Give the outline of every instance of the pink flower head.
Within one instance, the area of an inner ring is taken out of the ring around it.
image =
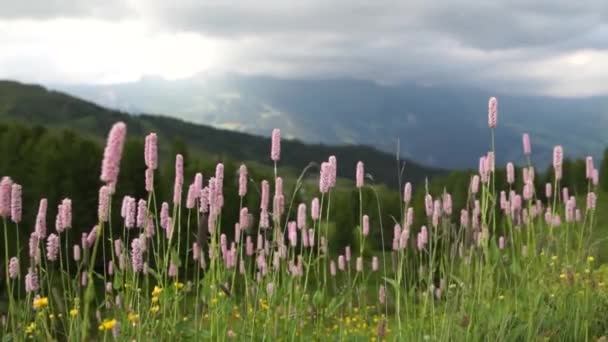
[[[489,128],[495,128],[497,124],[497,99],[494,97],[490,97],[488,105],[488,122]]]
[[[145,189],[147,192],[151,192],[153,191],[154,183],[154,170],[149,168],[145,170]]]
[[[100,222],[106,222],[108,221],[109,209],[110,193],[109,188],[106,184],[100,188],[99,193],[98,214],[98,218]]]
[[[489,180],[489,169],[488,167],[489,165],[486,159],[486,156],[482,156],[479,160],[479,170],[478,168],[480,178],[482,183],[487,183]]]
[[[151,238],[155,233],[155,224],[153,219],[146,219],[145,222],[144,231],[145,235],[147,238]]]
[[[433,200],[431,195],[427,193],[425,197],[425,209],[427,217],[431,217],[433,213]]]
[[[487,172],[495,172],[495,155],[493,151],[489,151],[486,156],[485,160],[486,164],[486,168],[485,166]]]
[[[559,145],[554,147],[553,156],[553,164],[555,175],[556,180],[560,180],[562,177],[563,152],[563,147]]]
[[[173,221],[171,217],[168,217],[166,223],[167,225],[165,229],[166,237],[167,239],[171,239],[172,238],[173,228]]]
[[[533,196],[534,190],[534,188],[531,183],[527,183],[524,185],[523,192],[523,196],[524,200],[531,200]]]
[[[178,267],[172,262],[171,261],[168,270],[168,276],[172,278],[173,278],[177,277],[178,271]]]
[[[39,288],[39,282],[38,277],[33,268],[29,267],[27,275],[26,273],[25,282],[25,289],[27,293],[31,293],[37,291]]]
[[[468,219],[469,217],[468,212],[466,209],[462,209],[461,212],[460,218],[460,222],[461,226],[465,227],[468,226]]]
[[[356,271],[359,272],[363,272],[363,258],[361,257],[357,257],[356,262]]]
[[[238,194],[240,197],[244,197],[247,193],[248,173],[247,167],[243,164],[242,164],[239,169],[239,183]]]
[[[301,231],[301,235],[302,245],[304,248],[308,248],[309,246],[308,232],[306,229],[302,229]]]
[[[9,262],[9,278],[11,279],[15,279],[19,276],[20,272],[20,270],[19,259],[15,257],[12,257]]]
[[[254,245],[251,236],[248,235],[246,238],[246,255],[248,256],[252,256],[254,253]]]
[[[98,230],[98,226],[94,226],[90,232],[88,234],[86,238],[86,244],[87,248],[92,248],[97,238]]]
[[[151,170],[156,170],[158,165],[157,139],[156,133],[151,133],[146,136],[145,141],[144,155],[145,161],[145,165]]]
[[[283,196],[284,192],[283,191],[283,179],[280,177],[276,177],[275,182],[275,197],[282,196]]]
[[[53,233],[48,236],[47,241],[47,259],[50,261],[56,261],[58,256],[59,250],[59,237],[55,234]]]
[[[215,173],[216,182],[218,187],[218,193],[222,194],[223,190],[224,170],[225,170],[224,165],[224,164],[219,162],[216,166]]]
[[[451,215],[452,213],[452,199],[451,194],[447,193],[446,192],[443,196],[443,202],[442,200],[443,210],[446,214],[447,215]]]
[[[356,187],[360,189],[361,188],[364,186],[364,165],[362,161],[359,161],[356,166]]]
[[[506,244],[506,240],[505,240],[504,236],[500,236],[499,239],[499,241],[498,246],[500,250],[503,250],[504,249]]]
[[[173,204],[177,205],[181,204],[183,181],[184,177],[183,172],[184,165],[183,164],[183,156],[177,153],[175,161],[175,176],[174,187]]]
[[[522,137],[522,139],[524,155],[528,156],[531,155],[531,144],[530,137],[528,133],[524,133]]]
[[[270,188],[269,183],[267,180],[263,180],[261,184],[261,196],[260,209],[263,210],[268,210],[269,200],[269,194]]]
[[[344,271],[346,267],[346,263],[344,255],[339,255],[338,260],[338,268],[340,271]]]
[[[419,251],[421,251],[423,250],[425,246],[424,239],[422,236],[421,232],[419,232],[417,236],[416,244]]]
[[[506,209],[508,205],[508,201],[506,196],[506,192],[505,191],[501,191],[500,194],[500,207],[503,211],[504,210]]]
[[[398,239],[400,237],[401,233],[402,230],[400,225],[398,224],[400,223],[395,223],[393,230],[393,239]]]
[[[250,226],[249,225],[248,218],[249,220],[248,213],[248,209],[245,207],[241,209],[239,219],[239,225],[244,229],[245,229]]]
[[[119,172],[121,159],[127,130],[126,126],[123,122],[119,122],[114,124],[109,133],[105,149],[102,163],[101,180],[109,184],[116,184]]]
[[[569,191],[567,187],[564,187],[562,190],[562,200],[564,203],[570,198],[569,193]]]
[[[47,234],[47,225],[46,221],[47,209],[47,199],[44,198],[40,200],[40,201],[38,213],[36,219],[35,227],[35,231],[39,239],[43,239],[46,238]]]
[[[66,198],[62,200],[62,203],[60,207],[61,208],[60,212],[63,229],[67,229],[72,227],[72,203],[71,199],[67,198]]]
[[[76,245],[73,246],[73,258],[76,262],[80,261],[81,257],[81,251],[80,246],[76,244]]]
[[[320,217],[320,210],[319,199],[316,197],[312,199],[311,206],[311,216],[314,222],[315,221],[316,222]]]
[[[297,220],[297,228],[300,229],[306,228],[306,216],[307,210],[305,202],[298,205]]]
[[[143,264],[144,260],[143,257],[144,247],[145,241],[140,240],[140,238],[135,238],[131,243],[131,259],[133,270],[137,273],[143,271]]]
[[[163,229],[167,229],[169,216],[169,205],[167,202],[163,202],[161,206],[160,217],[160,224]]]
[[[288,223],[288,239],[292,247],[295,247],[297,243],[297,232],[296,223],[292,221]]]
[[[197,191],[195,185],[191,184],[188,189],[187,195],[186,208],[189,209],[193,209],[195,206],[197,196],[199,196],[201,191]]]
[[[477,194],[479,190],[479,187],[480,179],[479,175],[474,175],[471,180],[470,189],[470,190],[472,194]]]
[[[407,210],[406,218],[406,222],[407,226],[412,226],[414,222],[414,209],[411,207],[410,206]]]
[[[10,210],[11,220],[15,223],[20,223],[22,219],[22,189],[21,185],[14,183],[12,185],[10,199]],[[0,181],[0,190],[2,186]],[[1,202],[4,199],[0,199]],[[0,197],[2,196],[4,195],[0,195]]]
[[[428,231],[426,227],[427,226],[422,226],[420,231],[422,239],[425,245],[426,244],[428,243]]]
[[[515,182],[515,172],[513,163],[509,162],[506,167],[507,179],[507,183],[511,185]]]
[[[351,249],[350,245],[349,245],[345,247],[345,258],[347,262],[350,262],[351,258]]]
[[[412,186],[410,182],[407,182],[404,187],[403,195],[403,199],[405,203],[409,203],[411,201],[412,193]]]
[[[320,175],[319,182],[319,191],[323,194],[327,193],[329,191],[330,187],[331,170],[331,166],[329,162],[323,162],[321,165]]]
[[[552,197],[552,187],[551,183],[546,183],[545,188],[545,195],[548,199]]]
[[[331,260],[330,263],[329,268],[330,270],[330,274],[333,278],[336,274],[336,264],[334,260]]]
[[[337,161],[336,157],[332,155],[332,156],[329,157],[328,161],[330,166],[329,171],[329,187],[331,188],[335,187],[337,178]]]
[[[141,228],[145,228],[146,224],[147,210],[147,204],[145,200],[141,199],[138,201],[137,208],[137,227]]]
[[[135,201],[135,198],[129,197],[127,203],[125,214],[125,227],[129,229],[134,228],[136,225],[137,205]]]
[[[363,236],[367,237],[369,234],[370,227],[369,224],[369,217],[368,215],[364,215],[362,218],[362,232]]]
[[[271,141],[271,159],[275,162],[279,161],[280,159],[281,147],[281,134],[280,129],[279,129],[274,128],[272,132]]]
[[[314,229],[310,228],[308,231],[308,239],[309,247],[314,247],[315,242],[315,238]],[[302,231],[304,231],[303,229]]]
[[[12,187],[13,183],[10,177],[3,177],[0,183],[0,217],[7,218],[11,215],[11,197]]]
[[[379,263],[378,258],[377,256],[373,256],[372,259],[372,271],[377,272],[379,268]]]
[[[594,166],[593,159],[591,156],[587,156],[589,157],[586,157],[586,177],[589,181],[590,180],[593,178],[593,171],[595,170]]]

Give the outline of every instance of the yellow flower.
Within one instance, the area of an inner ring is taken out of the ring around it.
[[[595,262],[593,261],[595,260],[593,256],[589,256],[587,259],[587,261],[591,263],[591,262]]]
[[[560,277],[561,279],[565,279],[566,278],[566,274],[562,273],[561,272]]]
[[[73,317],[77,316],[79,312],[78,309],[74,308],[75,309],[71,309],[69,313],[71,317]]]
[[[159,299],[157,296],[153,296],[152,299],[152,303],[158,303]]]
[[[154,313],[158,312],[160,309],[161,308],[157,305],[153,306],[150,309],[151,312]]]
[[[107,319],[103,321],[100,326],[100,330],[112,330],[116,324],[118,322],[114,319]]]
[[[550,258],[554,261],[558,259],[559,258],[555,255]]]
[[[503,295],[499,295],[498,299],[501,300],[505,299],[504,298],[504,296]]]
[[[175,288],[178,289],[178,290],[183,288],[184,286],[184,284],[180,282],[175,282],[177,283],[174,283]]]
[[[586,273],[590,273],[590,268],[589,270],[588,268],[583,271]]]
[[[25,334],[30,334],[34,332],[36,328],[36,324],[33,322],[31,323],[27,326],[25,332],[27,333]]]
[[[154,296],[158,296],[162,291],[162,288],[157,286],[155,286],[152,292],[153,297]]]
[[[49,319],[53,320],[55,317],[55,315],[53,314],[49,314]]]
[[[138,321],[139,317],[139,315],[134,313],[129,313],[128,316],[128,320],[133,323],[136,323]]]
[[[40,298],[35,298],[33,302],[33,308],[36,309],[40,309],[44,308],[48,306],[48,298],[46,297],[38,297]]]

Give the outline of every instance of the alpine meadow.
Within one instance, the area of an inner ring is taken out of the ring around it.
[[[543,173],[531,160],[533,135],[523,134],[521,162],[497,166],[495,135],[501,129],[497,98],[488,100],[489,151],[479,158],[478,170],[449,173],[430,169],[433,178],[407,181],[408,165],[397,157],[392,166],[395,182],[376,182],[365,159],[345,164],[333,154],[317,156],[322,162],[302,161],[304,168],[282,167],[284,157],[293,153],[278,128],[272,131],[265,160],[246,165],[229,158],[210,163],[183,143],[165,142],[156,132],[146,131],[144,140],[128,140],[129,127],[122,120],[111,125],[102,154],[96,143],[73,132],[41,131],[13,123],[0,129],[6,156],[17,149],[37,154],[24,157],[48,162],[33,164],[42,171],[29,170],[5,175],[0,182],[0,216],[2,220],[2,281],[0,303],[0,331],[3,341],[143,341],[147,340],[290,341],[604,341],[608,332],[608,266],[600,262],[608,225],[599,196],[603,193],[600,176],[608,171],[591,157],[575,162],[565,160],[566,147],[554,146],[552,166]],[[28,189],[46,189],[41,178],[48,177],[55,191],[52,199]],[[1,167],[8,171],[20,162],[16,160]],[[67,193],[87,196],[61,194],[61,184],[70,187]],[[55,145],[54,157],[42,150]],[[85,158],[99,155],[101,162]],[[351,170],[340,177],[337,170]]]

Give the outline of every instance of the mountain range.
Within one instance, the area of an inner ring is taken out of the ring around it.
[[[600,156],[608,141],[608,97],[568,98],[495,94],[489,91],[465,87],[449,88],[426,84],[406,83],[386,85],[364,80],[348,79],[283,79],[261,76],[250,76],[208,73],[181,80],[166,80],[156,77],[146,77],[136,82],[104,85],[48,85],[52,88],[58,89],[101,105],[133,113],[159,113],[191,122],[229,130],[268,136],[273,127],[281,128],[285,136],[310,143],[358,145],[369,145],[391,154],[398,153],[405,157],[427,165],[443,168],[476,168],[478,157],[490,150],[490,131],[487,125],[487,104],[489,96],[497,96],[499,104],[499,122],[496,132],[497,162],[503,164],[509,161],[522,162],[521,134],[527,132],[532,136],[534,162],[541,165],[550,163],[553,145],[562,144],[567,157]]]
[[[165,148],[165,155],[172,144],[184,144],[192,151],[203,158],[219,161],[252,162],[258,167],[271,168],[270,155],[270,138],[231,130],[214,128],[206,125],[196,124],[169,116],[142,114],[134,115],[121,111],[108,109],[96,104],[56,91],[47,89],[39,85],[31,85],[10,81],[0,81],[0,120],[4,122],[15,122],[32,126],[41,126],[51,129],[68,129],[103,141],[112,124],[118,121],[124,121],[127,125],[130,137],[143,139],[144,134],[155,131],[159,137],[161,148]],[[353,179],[357,162],[361,160],[366,162],[366,173],[370,174],[375,182],[386,184],[394,188],[398,183],[397,161],[395,154],[382,152],[372,147],[356,145],[340,146],[320,144],[306,144],[294,139],[282,139],[282,156],[279,164],[282,169],[297,175],[312,162],[318,165],[308,174],[317,177],[319,164],[331,155],[336,155],[338,162],[338,176],[347,179]],[[445,174],[443,170],[427,167],[405,159],[406,165],[403,180],[418,183],[422,182],[428,177]]]

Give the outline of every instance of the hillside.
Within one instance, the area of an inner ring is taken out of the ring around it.
[[[148,115],[131,115],[123,112],[107,109],[95,104],[55,91],[50,91],[40,86],[23,84],[10,81],[0,81],[0,119],[7,121],[41,125],[52,128],[67,128],[99,138],[103,137],[114,122],[121,120],[127,122],[130,137],[141,136],[151,131],[157,132],[161,140],[185,143],[194,151],[208,158],[220,159],[229,158],[239,161],[251,161],[269,165],[269,139],[249,134],[214,128],[208,126],[188,123],[184,121],[166,116]],[[338,176],[353,179],[356,162],[363,159],[366,163],[366,171],[373,176],[374,180],[393,186],[397,185],[396,156],[363,146],[342,146],[312,145],[293,140],[289,141],[284,140],[281,166],[299,172],[311,162],[319,162],[334,154],[338,160]],[[444,173],[439,170],[422,166],[408,160],[403,179],[417,183],[428,177]]]

